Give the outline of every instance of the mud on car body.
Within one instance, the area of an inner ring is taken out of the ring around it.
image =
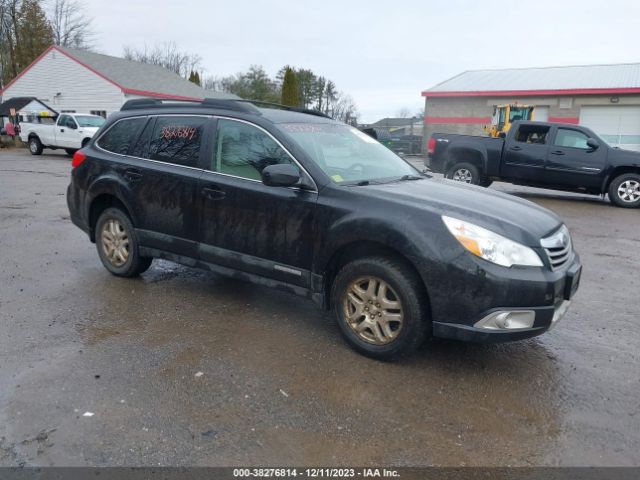
[[[102,264],[116,276],[133,276],[148,270],[153,258],[163,258],[306,296],[327,309],[333,309],[344,337],[358,352],[385,360],[415,350],[429,335],[473,341],[500,341],[521,339],[544,333],[563,315],[579,283],[581,266],[566,227],[556,215],[525,200],[470,185],[430,178],[359,130],[314,113],[259,107],[243,101],[213,99],[195,103],[166,103],[156,100],[132,100],[110,119],[91,142],[74,156],[72,177],[67,196],[72,221],[95,241]]]

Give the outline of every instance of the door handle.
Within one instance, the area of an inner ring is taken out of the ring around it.
[[[142,174],[139,170],[129,169],[124,172],[124,177],[128,180],[132,182],[136,182],[138,181],[142,178]]]
[[[515,146],[511,147],[511,150],[515,151],[519,151],[523,149],[522,148],[518,146]]]
[[[63,132],[66,131],[62,128],[61,127],[60,132]]]
[[[550,152],[555,155],[565,155],[565,152],[558,150]]]
[[[225,198],[226,197],[226,193],[224,191],[209,187],[204,187],[201,191],[202,195],[206,198],[210,200],[220,200]]]

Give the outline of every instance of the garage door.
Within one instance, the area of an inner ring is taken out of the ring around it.
[[[611,145],[626,149],[640,151],[640,107],[630,106],[600,106],[586,107],[581,107],[580,118],[580,124],[592,129],[606,141]]]
[[[537,121],[546,122],[548,121],[548,117],[549,107],[547,106],[535,106],[534,109],[533,120]]]

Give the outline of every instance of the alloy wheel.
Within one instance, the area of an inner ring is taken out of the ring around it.
[[[618,186],[617,192],[619,197],[623,202],[630,203],[637,202],[640,198],[640,182],[633,180],[626,180]]]
[[[473,178],[471,173],[468,169],[464,168],[461,168],[453,172],[452,178],[453,180],[462,182],[471,184]]]
[[[384,345],[393,341],[399,334],[403,326],[403,307],[399,297],[388,283],[376,277],[366,276],[353,281],[347,288],[343,298],[343,310],[344,316],[349,326],[358,337],[367,342],[376,345]]]
[[[111,218],[104,223],[101,234],[102,248],[106,257],[111,264],[116,267],[120,267],[126,263],[130,254],[129,248],[130,244],[128,235],[124,226],[116,219]]]

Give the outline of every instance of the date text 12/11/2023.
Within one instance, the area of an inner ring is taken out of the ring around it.
[[[397,470],[384,468],[362,468],[358,469],[352,468],[306,468],[302,469],[292,468],[246,468],[233,469],[233,476],[237,478],[255,478],[259,477],[292,478],[335,478],[339,479],[346,478],[399,478],[400,474]]]

